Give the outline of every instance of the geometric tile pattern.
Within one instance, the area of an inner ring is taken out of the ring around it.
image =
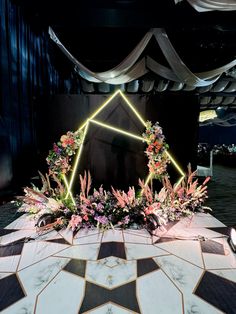
[[[73,233],[69,230],[54,231],[41,235],[37,235],[34,222],[23,215],[4,229],[0,230],[0,310],[2,314],[28,313],[42,314],[65,313],[69,314],[80,313],[100,314],[105,313],[123,314],[134,313],[150,314],[165,313],[205,313],[209,314],[236,313],[236,256],[229,247],[227,240],[227,229],[224,225],[209,214],[198,213],[191,218],[184,218],[161,229],[155,230],[152,235],[143,230],[111,230],[107,231],[93,230],[89,231],[80,230],[73,238]],[[36,239],[24,242],[25,237]]]

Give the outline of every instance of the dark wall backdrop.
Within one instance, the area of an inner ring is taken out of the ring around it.
[[[32,28],[23,15],[21,9],[9,0],[1,0],[0,3],[0,103],[0,189],[4,188],[12,182],[12,180],[21,182],[29,176],[35,166],[35,154],[36,150],[35,137],[35,110],[34,105],[35,101],[40,95],[47,94],[62,93],[67,91],[71,80],[71,72],[67,70],[67,72],[58,69],[51,60],[49,52],[50,50],[50,40],[46,29],[42,28]]]
[[[91,125],[86,139],[82,156],[77,176],[85,170],[90,170],[93,178],[94,185],[97,186],[102,183],[106,186],[112,185],[119,188],[126,188],[130,185],[137,185],[139,178],[145,178],[147,174],[147,159],[144,155],[145,144],[136,140],[123,136],[111,131],[108,131],[98,126]],[[198,110],[197,100],[194,96],[182,95],[172,94],[174,95],[160,95],[152,96],[128,95],[130,100],[146,120],[159,121],[163,129],[172,154],[180,164],[185,171],[189,162],[196,168],[196,151],[198,135]],[[45,159],[49,149],[52,147],[52,143],[57,141],[63,133],[69,130],[76,130],[88,116],[106,100],[108,96],[94,95],[58,95],[47,99],[43,99],[38,103],[37,112],[38,158],[40,167],[44,168],[46,166]],[[138,134],[142,134],[144,128],[137,118],[131,112],[123,100],[117,97],[96,117],[100,121],[123,129]],[[177,178],[176,172],[170,166],[170,170],[173,181]]]
[[[219,144],[225,144],[227,145],[236,144],[236,126],[230,127],[224,127],[212,125],[213,126],[208,126],[200,127],[199,130],[199,142],[204,143],[209,143],[210,145]]]

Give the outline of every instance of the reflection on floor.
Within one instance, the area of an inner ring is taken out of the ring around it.
[[[72,232],[67,230],[53,231],[39,235],[34,228],[34,221],[30,221],[26,215],[22,216],[0,231],[0,310],[4,314],[10,313],[24,314],[93,313],[121,314],[136,313],[154,314],[159,313],[215,313],[235,313],[236,305],[236,255],[232,253],[228,245],[225,226],[211,215],[198,213],[192,219],[186,218],[176,223],[169,224],[165,230],[158,230],[152,236],[145,230],[112,230],[104,232],[97,230],[81,230],[73,237]]]

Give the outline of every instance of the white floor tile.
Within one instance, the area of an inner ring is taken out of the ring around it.
[[[97,233],[99,234],[89,235],[85,237],[82,237],[74,239],[73,240],[73,245],[84,244],[95,243],[99,243],[101,242],[102,234],[102,233]]]
[[[233,253],[228,251],[228,255],[218,255],[213,254],[203,253],[203,256],[206,267],[206,269],[221,269],[228,268],[228,269],[232,268],[236,268],[236,257]],[[226,254],[227,254],[227,250],[226,249]]]
[[[17,268],[20,259],[20,255],[18,255],[14,256],[0,257],[0,272],[15,272]]]
[[[73,314],[78,313],[84,294],[85,281],[79,277],[74,275],[67,272],[61,271],[46,288],[39,296],[36,308],[35,314]]]
[[[32,230],[18,230],[20,231],[13,232],[4,236],[3,235],[0,239],[0,243],[1,245],[5,245],[18,240],[27,237],[31,237],[32,233]]]
[[[137,244],[129,243],[125,243],[127,259],[130,260],[135,259],[139,259],[151,257],[155,256],[168,255],[169,253],[153,245]]]
[[[192,292],[197,284],[203,272],[203,269],[201,269],[173,255],[168,255],[170,256],[162,256],[154,258],[156,262],[166,274],[176,285],[182,292]]]
[[[111,241],[118,242],[124,242],[123,233],[123,231],[119,230],[108,230],[103,233],[102,242],[113,242]]]
[[[71,229],[64,228],[66,229],[63,229],[58,232],[65,240],[71,244],[73,243],[73,233]]]
[[[43,260],[18,272],[19,277],[22,283],[27,294],[28,295],[37,295],[53,278],[69,261],[70,259],[68,258],[50,257],[48,258]]]
[[[192,263],[197,266],[203,268],[203,262],[201,254],[201,250],[199,241],[179,240],[178,241],[174,241],[163,243],[161,243],[155,244],[156,247],[161,248],[166,250],[172,254],[176,255],[178,257],[182,258],[187,261]]]
[[[123,308],[117,305],[110,303],[109,303],[88,312],[91,314],[131,314],[131,312],[130,311]]]
[[[151,236],[149,237],[144,236],[140,235],[132,234],[133,233],[128,233],[124,231],[124,239],[126,243],[135,243],[148,244],[152,244],[152,240]]]
[[[173,313],[178,314],[182,314],[182,300],[181,293],[161,270],[157,271],[138,278],[137,283],[137,293],[139,304],[142,314],[155,314],[164,313],[168,314]]]
[[[98,233],[102,234],[103,232],[96,228],[92,229],[88,229],[82,228],[84,229],[80,229],[76,234],[74,237],[74,239],[82,237],[86,237],[91,235],[100,234]]]
[[[197,227],[224,227],[225,225],[214,217],[208,214],[204,214],[198,215],[200,214],[195,214],[191,222],[191,226],[192,228]]]
[[[97,284],[109,289],[112,289],[120,285],[127,283],[136,279],[137,273],[137,268],[136,261],[127,261],[120,259],[118,264],[114,267],[108,267],[106,264],[106,259],[95,262],[91,261],[87,262],[86,275],[86,279]]]
[[[61,244],[57,243],[43,242],[39,242],[35,241],[37,242],[33,242],[27,243],[25,244],[21,254],[21,258],[18,270],[20,270],[34,263],[38,262],[43,259],[59,252],[69,247],[68,245]]]
[[[57,256],[74,258],[75,259],[92,260],[96,260],[97,258],[100,245],[101,244],[90,244],[86,245],[78,245],[71,247],[70,247],[62,252],[55,254]]]
[[[223,314],[223,312],[222,312],[216,308],[195,295],[190,293],[186,293],[185,295],[184,293],[184,313],[187,314],[211,314]]]
[[[125,229],[124,232],[138,235],[139,236],[149,237],[151,236],[149,232],[145,229]]]

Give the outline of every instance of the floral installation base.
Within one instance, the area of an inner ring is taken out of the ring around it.
[[[97,191],[96,189],[90,194],[90,189],[92,180],[89,172],[80,177],[81,187],[80,195],[76,196],[74,205],[64,198],[65,194],[63,187],[52,189],[48,184],[49,180],[49,176],[45,177],[41,175],[44,183],[42,191],[35,188],[25,188],[25,196],[17,198],[22,202],[18,211],[23,212],[27,212],[36,219],[36,225],[40,228],[55,228],[60,229],[66,227],[70,228],[74,231],[78,231],[81,228],[92,228],[96,227],[104,230],[114,228],[145,228],[150,232],[160,227],[165,227],[168,222],[178,220],[182,217],[192,215],[197,211],[202,211],[210,209],[202,205],[207,197],[207,188],[206,184],[209,179],[207,178],[202,185],[198,185],[198,180],[194,178],[195,174],[190,171],[188,176],[182,182],[178,187],[172,186],[169,179],[166,176],[163,181],[163,187],[158,193],[154,191],[147,185],[145,187],[144,182],[139,181],[140,189],[136,192],[134,187],[130,187],[127,193],[113,188],[109,191],[105,191],[102,186]]]

